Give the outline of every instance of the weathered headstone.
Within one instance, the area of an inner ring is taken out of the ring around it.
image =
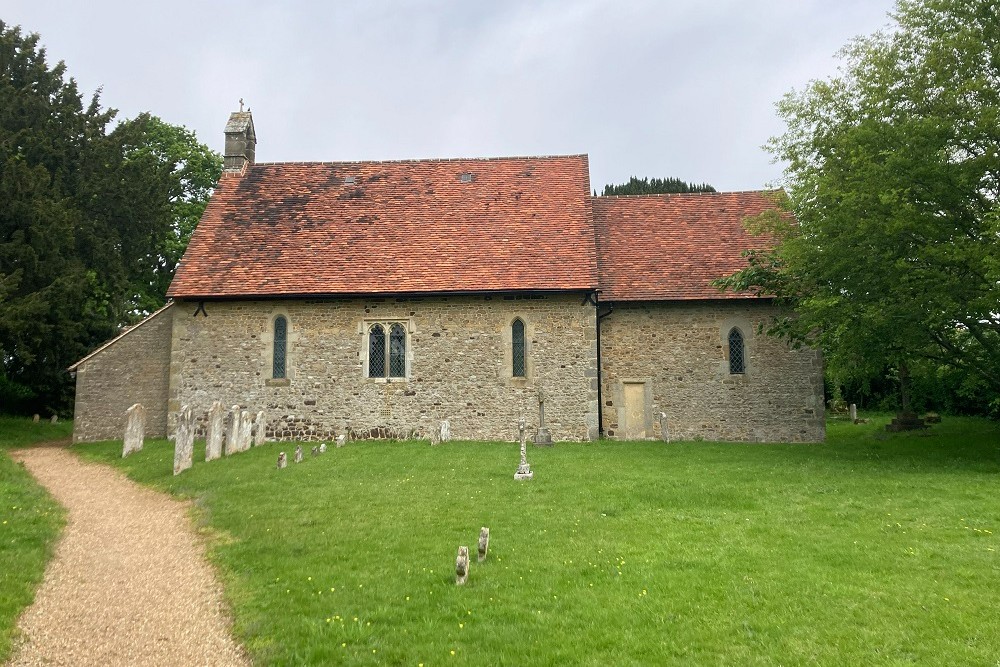
[[[552,440],[549,430],[545,427],[544,420],[544,403],[545,397],[543,392],[540,389],[538,393],[539,409],[539,426],[533,440],[534,444],[539,445],[552,445]]]
[[[346,442],[346,437],[345,433],[340,435],[336,436],[335,443],[336,441],[336,448],[340,448],[344,446]]]
[[[482,562],[485,561],[487,555],[489,542],[490,532],[488,527],[482,527],[479,538],[478,547],[478,562]]]
[[[314,458],[315,457],[319,456],[320,452],[319,446],[313,446],[311,450],[311,454]]]
[[[129,408],[126,413],[126,426],[124,438],[123,452],[122,456],[123,458],[134,452],[142,450],[144,438],[145,418],[145,409],[141,404],[137,403]]]
[[[185,404],[178,415],[175,438],[174,476],[193,466],[193,456],[195,425],[193,413],[190,407]]]
[[[662,441],[666,442],[670,442],[668,425],[667,422],[667,417],[666,412],[659,412],[659,417],[661,437]]]
[[[279,453],[277,461],[277,468],[282,469],[287,467],[287,454],[283,451]]]
[[[54,414],[50,417],[50,424],[54,424],[58,423],[58,416]]]
[[[236,447],[236,451],[243,452],[250,450],[253,430],[253,416],[249,411],[243,410],[239,412],[238,422],[238,426]]]
[[[253,446],[256,447],[264,444],[266,437],[266,423],[263,411],[258,411],[254,421],[254,431]]]
[[[858,418],[857,417],[857,408],[856,404],[852,403],[849,407],[849,418],[852,423],[857,423]]]
[[[519,422],[520,452],[520,464],[514,475],[514,480],[529,480],[533,478],[533,473],[530,468],[526,459],[526,427],[525,420],[522,418]]]
[[[299,463],[303,461],[303,450],[301,445],[297,445],[294,454],[294,462]]]
[[[206,448],[205,453],[206,461],[210,461],[221,457],[222,453],[225,430],[224,426],[225,414],[224,409],[220,401],[214,401],[211,406],[208,413],[208,420],[206,428]]]
[[[40,421],[40,415],[38,414],[34,414],[33,417],[33,423],[39,423]]]
[[[430,443],[431,446],[435,446],[441,443],[441,437],[440,428],[436,428],[431,432]]]
[[[460,546],[458,552],[456,563],[456,585],[464,585],[468,579],[470,566],[469,557],[469,551],[467,546]]]
[[[226,434],[225,438],[224,455],[229,456],[239,451],[237,447],[239,427],[239,421],[240,407],[234,404],[227,413],[225,419],[225,428]]]
[[[446,442],[450,440],[450,424],[448,420],[443,420],[440,424],[439,433],[441,442]]]
[[[327,450],[327,446],[325,442],[320,444],[319,449],[319,453],[321,454],[326,452]]]

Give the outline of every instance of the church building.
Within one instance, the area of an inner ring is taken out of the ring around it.
[[[587,155],[368,162],[256,163],[254,122],[248,111],[232,113],[226,128],[225,170],[171,283],[166,306],[73,365],[77,384],[74,441],[122,438],[125,410],[137,401],[147,408],[147,435],[166,436],[183,404],[204,415],[215,400],[265,414],[267,435],[274,439],[425,438],[446,419],[454,439],[512,441],[522,417],[534,434],[544,408],[544,426],[556,441],[647,438],[816,442],[825,437],[821,356],[757,332],[778,311],[770,299],[719,291],[711,282],[746,265],[741,253],[769,242],[745,231],[742,221],[776,205],[768,192],[711,193],[592,197]]]

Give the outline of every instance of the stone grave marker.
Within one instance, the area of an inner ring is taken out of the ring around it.
[[[224,424],[225,420],[225,414],[224,409],[220,401],[214,401],[211,406],[208,412],[208,420],[206,428],[206,451],[205,456],[207,462],[221,457],[225,432]]]
[[[666,413],[661,411],[659,414],[659,421],[661,436],[662,441],[666,442],[670,442],[669,435],[669,431],[667,421],[667,417]]]
[[[336,436],[335,442],[338,449],[344,446],[346,441],[346,437],[345,433],[340,435]]]
[[[238,405],[234,405],[227,413],[225,419],[225,428],[226,432],[224,448],[224,455],[229,456],[239,451],[237,447],[239,424],[239,417],[240,409]]]
[[[58,422],[58,416],[54,414],[53,414],[50,419],[50,423],[53,424],[57,424]]]
[[[137,451],[141,451],[143,447],[145,422],[145,408],[137,402],[126,411],[126,425],[122,458],[126,457],[130,454]]]
[[[439,432],[440,436],[440,442],[446,442],[451,439],[450,430],[450,424],[448,420],[443,420],[440,424]]]
[[[195,426],[195,422],[192,410],[185,404],[178,415],[175,438],[174,476],[192,467],[193,463],[193,457]]]
[[[852,423],[858,423],[857,413],[857,409],[856,404],[852,403],[849,407],[849,417]]]
[[[299,463],[303,461],[303,450],[301,445],[297,445],[294,454],[294,462]]]
[[[519,421],[520,447],[520,464],[514,475],[514,480],[529,480],[533,478],[533,473],[530,468],[526,459],[526,426],[524,418]]]
[[[468,579],[470,567],[469,556],[469,551],[467,546],[460,546],[458,552],[456,563],[456,585],[464,585]]]
[[[283,451],[279,453],[277,460],[277,468],[282,469],[287,467],[287,454]]]
[[[263,411],[258,411],[254,423],[254,433],[253,446],[257,447],[264,444],[266,437],[266,424]]]
[[[253,416],[248,410],[242,410],[239,414],[236,447],[236,451],[241,452],[249,451],[251,444],[253,429]]]
[[[534,444],[539,445],[552,445],[552,440],[549,430],[545,427],[544,420],[544,402],[545,398],[543,393],[540,389],[538,393],[539,409],[539,426],[533,440]]]
[[[319,446],[313,446],[311,450],[311,457],[315,457],[319,456],[320,452]]]
[[[36,414],[33,415],[33,423],[39,423],[40,421],[40,415],[36,413]]]
[[[319,449],[319,453],[322,454],[326,452],[327,450],[327,445],[325,442],[320,444]]]
[[[489,528],[485,526],[481,528],[478,545],[478,562],[481,563],[486,560],[488,549],[490,533]]]

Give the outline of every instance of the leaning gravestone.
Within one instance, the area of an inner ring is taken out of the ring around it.
[[[489,542],[490,532],[488,527],[482,527],[481,530],[478,545],[478,562],[482,562],[485,561],[487,555]]]
[[[266,431],[266,424],[263,411],[259,411],[256,415],[254,426],[254,439],[253,446],[260,446],[265,443]]]
[[[192,410],[189,406],[185,405],[178,416],[175,437],[174,475],[192,467],[195,424]]]
[[[214,401],[208,413],[208,421],[206,429],[206,461],[210,461],[221,457],[225,432],[224,424],[225,420],[225,414],[224,409],[220,401]]]
[[[249,411],[244,410],[239,413],[238,422],[238,430],[237,434],[236,451],[244,452],[250,449],[253,430],[253,418]]]
[[[469,555],[469,551],[467,546],[460,546],[458,552],[456,563],[456,584],[461,585],[465,584],[468,578],[470,566]]]
[[[240,409],[238,405],[234,405],[227,413],[225,419],[225,428],[226,434],[225,438],[224,455],[229,456],[239,451],[237,445],[239,426],[239,417]]]
[[[122,457],[124,458],[134,452],[142,450],[143,446],[145,422],[145,409],[141,404],[137,403],[129,408],[126,413],[126,425]]]
[[[287,457],[286,453],[282,451],[279,455],[277,459],[277,468],[282,469],[287,467]]]
[[[58,422],[58,416],[54,414],[53,414],[50,419],[50,423],[53,424],[59,423]]]
[[[301,463],[303,460],[303,450],[301,445],[297,445],[294,454],[294,463]]]

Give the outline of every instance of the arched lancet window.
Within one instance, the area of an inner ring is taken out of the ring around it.
[[[732,374],[745,374],[745,351],[744,338],[742,332],[736,327],[730,330],[728,337],[729,353],[729,372]]]
[[[400,378],[405,377],[405,359],[406,333],[402,324],[395,323],[390,327],[389,348],[389,377],[395,377]]]
[[[516,318],[511,325],[512,345],[512,377],[526,377],[526,364],[525,327],[524,323],[520,318]]]
[[[287,336],[287,319],[283,316],[278,316],[274,321],[272,377],[276,379],[282,379],[286,378]]]
[[[369,331],[369,354],[368,375],[373,378],[386,377],[385,352],[386,340],[384,328],[379,324],[374,324]]]

